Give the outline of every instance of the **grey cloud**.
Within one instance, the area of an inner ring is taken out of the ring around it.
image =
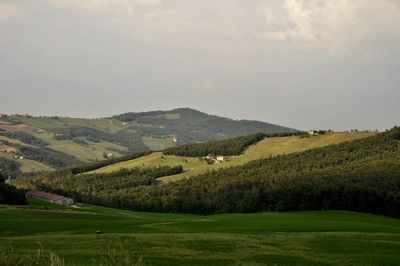
[[[216,1],[150,0],[93,0],[89,1],[67,0],[20,0],[16,1],[0,1],[0,18],[3,13],[2,6],[17,6],[30,14],[13,16],[0,26],[0,112],[82,116],[105,116],[127,111],[139,111],[190,106],[211,113],[237,118],[257,119],[304,129],[313,128],[374,128],[384,129],[398,123],[399,75],[400,7],[396,1],[383,0],[337,1],[254,1],[224,0]]]

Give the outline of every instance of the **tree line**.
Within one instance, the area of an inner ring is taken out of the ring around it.
[[[158,167],[142,168],[138,167],[131,169],[123,169],[109,173],[87,174],[75,175],[69,170],[48,173],[48,174],[37,179],[34,183],[38,189],[61,194],[67,196],[73,197],[75,200],[95,204],[99,204],[112,207],[121,207],[120,201],[114,198],[112,195],[138,187],[155,185],[159,183],[157,178],[164,176],[175,175],[183,172],[183,166],[177,166],[172,167],[166,166],[160,166]]]
[[[150,152],[140,152],[138,153],[134,153],[129,155],[101,160],[93,162],[82,163],[62,169],[60,170],[62,171],[66,170],[70,170],[72,174],[79,174],[92,171],[103,167],[121,162],[132,160],[150,154]]]
[[[14,186],[11,186],[5,183],[5,178],[6,178],[1,172],[0,175],[0,204],[16,204],[21,205],[26,204],[26,202],[25,193],[21,190],[16,189]]]

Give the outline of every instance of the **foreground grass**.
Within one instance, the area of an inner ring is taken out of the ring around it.
[[[204,160],[199,160],[199,158],[168,155],[164,155],[160,152],[155,152],[146,156],[138,158],[133,160],[122,162],[101,168],[91,173],[106,173],[119,170],[123,168],[145,167],[160,166],[171,166],[182,165],[184,169],[183,173],[176,175],[163,177],[159,180],[166,181],[175,181],[184,178],[186,178],[200,174],[210,170],[215,170],[221,168],[242,165],[250,161],[267,157],[304,151],[304,150],[331,145],[362,138],[368,137],[377,134],[372,132],[359,132],[355,133],[341,132],[309,137],[294,136],[292,137],[281,137],[267,138],[248,148],[242,155],[236,156],[230,156],[228,161],[220,164],[212,165],[207,164]]]
[[[66,208],[36,201],[30,201],[31,207],[17,207],[3,206],[0,210],[0,247],[3,252],[0,257],[14,259],[33,258],[39,250],[44,250],[45,258],[41,263],[47,265],[50,257],[67,265],[126,265],[130,264],[169,265],[328,265],[397,265],[400,260],[400,220],[373,215],[334,211],[281,213],[229,214],[206,216],[133,212],[94,206],[88,206],[80,208]],[[102,234],[95,233],[102,230]]]

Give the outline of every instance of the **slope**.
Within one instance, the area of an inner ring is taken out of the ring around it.
[[[67,171],[39,178],[35,181],[40,188],[68,195],[84,202],[134,210],[209,214],[214,213],[229,212],[284,211],[334,209],[360,211],[400,217],[400,128],[395,128],[387,132],[370,137],[314,149],[255,160],[239,166],[225,167],[173,182],[155,182],[160,177],[158,167],[144,168],[140,166],[128,171],[123,169],[117,172],[76,176]],[[165,166],[165,172],[181,173],[182,166],[169,168]]]
[[[137,113],[128,113],[107,118],[91,119],[60,117],[56,116],[50,117],[35,117],[28,115],[2,115],[0,119],[0,137],[11,138],[6,144],[15,148],[14,154],[25,156],[21,151],[21,147],[28,147],[30,159],[35,160],[44,165],[31,166],[33,171],[44,170],[46,166],[56,168],[78,162],[87,162],[99,160],[108,157],[118,157],[131,153],[135,153],[150,150],[160,150],[182,144],[227,138],[259,132],[269,133],[284,132],[295,132],[296,130],[263,122],[243,120],[239,121],[207,114],[188,108],[182,108],[169,111],[160,111]],[[48,159],[44,160],[43,154],[59,158],[59,163]],[[34,153],[40,153],[41,161],[35,159]],[[46,148],[56,152],[51,153]],[[23,169],[28,170],[29,166]],[[5,149],[3,153],[8,153]]]
[[[123,168],[145,167],[158,166],[169,166],[182,165],[184,169],[184,173],[172,176],[161,177],[160,180],[167,181],[176,181],[180,179],[193,176],[212,170],[216,170],[221,168],[242,165],[253,160],[279,155],[303,151],[314,148],[326,146],[368,137],[377,134],[373,132],[338,132],[336,133],[328,133],[324,135],[306,137],[302,136],[278,137],[266,138],[251,146],[241,155],[235,156],[230,156],[226,162],[215,164],[208,164],[207,162],[196,157],[188,157],[162,154],[161,152],[155,152],[149,155],[132,160],[118,163],[101,168],[91,173],[108,173],[119,170]]]

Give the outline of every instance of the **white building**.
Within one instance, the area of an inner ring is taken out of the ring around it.
[[[226,158],[223,156],[217,156],[216,160],[219,162],[224,162]]]

